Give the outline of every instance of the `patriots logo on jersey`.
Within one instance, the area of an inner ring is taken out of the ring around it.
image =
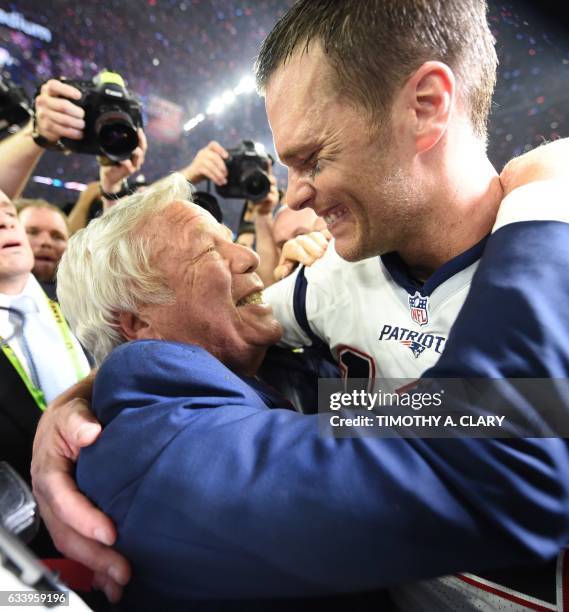
[[[411,318],[414,322],[421,326],[428,324],[428,296],[422,296],[418,291],[412,296],[408,296]]]
[[[416,359],[422,354],[426,347],[422,345],[415,341],[407,340],[402,340],[401,344],[408,347],[412,352]]]

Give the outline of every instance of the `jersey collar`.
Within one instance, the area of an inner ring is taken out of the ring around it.
[[[380,257],[382,262],[395,282],[413,296],[417,291],[424,296],[428,296],[432,294],[434,290],[450,278],[468,267],[480,259],[484,250],[488,236],[487,236],[470,248],[439,267],[428,279],[424,284],[411,277],[409,273],[408,268],[399,255],[395,252],[388,253]]]

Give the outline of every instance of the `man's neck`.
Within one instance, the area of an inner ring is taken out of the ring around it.
[[[409,241],[407,247],[398,252],[409,268],[411,275],[424,282],[438,268],[476,244],[489,234],[494,224],[503,193],[499,178],[488,159],[484,156],[468,167],[463,167],[460,172],[449,170],[447,182],[441,181],[441,185],[427,206],[428,214],[421,221],[420,235]]]
[[[27,283],[30,273],[26,273],[24,274],[6,277],[0,277],[0,293],[7,295],[17,295],[21,293],[24,289]]]

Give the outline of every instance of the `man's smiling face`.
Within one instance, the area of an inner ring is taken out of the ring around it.
[[[277,152],[281,160],[290,169],[286,203],[293,209],[311,208],[326,221],[328,228],[336,240],[336,249],[343,258],[352,261],[396,250],[404,243],[418,202],[413,198],[409,173],[405,168],[402,147],[393,136],[390,121],[385,121],[382,128],[373,127],[365,110],[348,101],[335,87],[331,69],[325,56],[317,45],[312,44],[308,51],[297,52],[270,77],[266,90],[266,106]]]
[[[152,264],[160,270],[168,287],[174,292],[175,300],[171,305],[141,305],[139,312],[151,324],[144,336],[195,344],[203,347],[234,371],[241,374],[254,374],[264,356],[267,347],[280,339],[282,329],[273,316],[271,307],[262,302],[263,283],[255,272],[259,262],[257,255],[249,249],[231,242],[224,227],[199,206],[185,202],[174,202],[150,224],[143,229],[143,235],[150,240]]]

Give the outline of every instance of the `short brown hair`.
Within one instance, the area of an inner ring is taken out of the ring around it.
[[[69,230],[68,220],[68,216],[57,206],[52,204],[45,200],[41,199],[36,199],[20,198],[16,200],[15,199],[14,203],[19,215],[25,208],[43,208],[55,211],[60,214]]]
[[[263,92],[271,75],[302,46],[306,52],[313,41],[320,44],[335,74],[335,85],[350,100],[365,108],[374,122],[381,123],[388,114],[394,94],[424,61],[435,60],[446,63],[456,74],[459,93],[466,104],[475,133],[485,139],[487,123],[496,76],[497,58],[486,16],[487,8],[485,0],[298,0],[280,19],[265,40],[256,63],[257,86]]]

